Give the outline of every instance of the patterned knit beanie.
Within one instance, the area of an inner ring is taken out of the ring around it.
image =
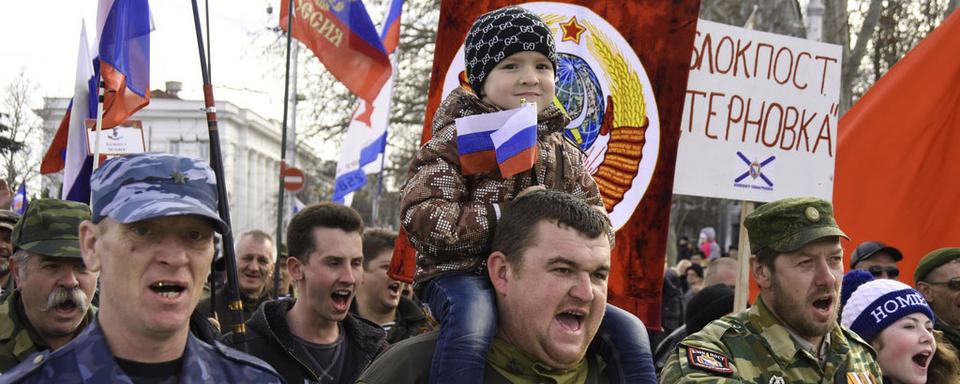
[[[854,270],[849,272],[844,276],[841,301],[844,305],[842,309],[841,324],[848,327],[868,342],[872,341],[881,331],[898,320],[913,313],[922,313],[934,321],[934,313],[920,293],[909,286],[896,280],[882,279],[874,279],[868,272],[860,270]]]
[[[517,6],[509,6],[486,13],[477,18],[467,35],[465,41],[465,66],[469,83],[477,95],[481,94],[483,85],[488,75],[499,62],[517,52],[532,51],[541,53],[551,61],[555,73],[557,66],[557,57],[554,39],[548,26],[533,12]]]

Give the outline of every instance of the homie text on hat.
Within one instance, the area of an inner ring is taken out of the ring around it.
[[[848,327],[869,343],[884,329],[898,320],[913,313],[920,313],[926,315],[932,322],[935,318],[932,310],[924,298],[922,294],[905,284],[895,280],[885,279],[874,279],[868,272],[861,270],[853,270],[844,275],[841,301],[845,302],[841,315],[841,324]]]

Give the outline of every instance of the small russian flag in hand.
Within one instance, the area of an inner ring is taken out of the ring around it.
[[[525,104],[521,107],[505,111],[469,116],[455,120],[461,169],[465,176],[499,168],[502,177],[507,178],[532,168],[537,159],[537,109],[535,104]]]

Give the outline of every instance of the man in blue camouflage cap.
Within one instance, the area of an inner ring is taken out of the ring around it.
[[[0,377],[0,382],[88,382],[93,383],[144,382],[279,383],[281,379],[272,368],[260,360],[217,343],[213,346],[202,342],[188,332],[190,317],[201,296],[214,253],[214,231],[222,233],[230,230],[217,214],[218,198],[214,173],[204,161],[166,154],[137,154],[110,159],[94,172],[91,179],[93,209],[92,220],[83,222],[79,232],[82,257],[89,270],[101,272],[100,310],[96,320],[71,342],[57,351],[38,354]]]

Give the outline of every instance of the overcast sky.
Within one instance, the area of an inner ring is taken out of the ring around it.
[[[92,46],[96,40],[97,0],[44,0],[22,1],[0,0],[0,37],[0,84],[6,84],[23,70],[30,79],[39,85],[38,105],[42,97],[72,97],[81,24],[85,19],[88,39]],[[265,12],[269,4],[278,4],[276,0],[210,0],[210,20],[212,31],[212,75],[216,99],[230,101],[242,107],[249,108],[266,117],[279,119],[282,114],[283,73],[281,60],[263,58],[262,48],[277,37],[266,29],[277,24],[277,8],[271,16]],[[163,89],[166,81],[182,81],[183,86],[182,98],[202,99],[202,81],[190,0],[151,0],[150,4],[156,30],[151,34],[151,89]],[[198,0],[202,23],[204,1]]]

